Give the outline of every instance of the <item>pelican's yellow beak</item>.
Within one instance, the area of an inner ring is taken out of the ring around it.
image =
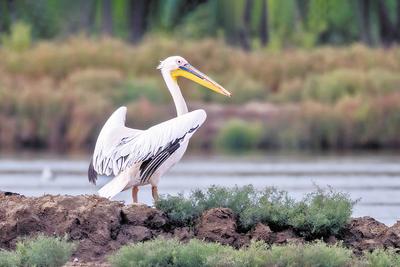
[[[176,79],[181,76],[191,80],[207,88],[216,92],[230,97],[231,93],[225,89],[220,85],[204,74],[189,64],[184,64],[186,65],[181,66],[177,69],[171,72],[172,78]]]

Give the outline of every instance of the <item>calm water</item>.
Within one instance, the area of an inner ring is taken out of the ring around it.
[[[400,156],[370,156],[281,156],[257,158],[187,157],[179,164],[174,167],[166,176],[161,179],[159,190],[161,194],[175,194],[182,192],[186,194],[196,188],[205,188],[213,184],[228,186],[251,184],[258,188],[273,186],[283,190],[287,190],[293,198],[300,199],[305,194],[314,190],[316,185],[321,187],[332,186],[334,189],[349,193],[354,200],[359,199],[358,203],[355,207],[353,216],[362,216],[369,215],[389,225],[393,224],[400,216]],[[75,195],[82,194],[95,194],[98,188],[88,183],[86,173],[88,164],[87,159],[32,159],[2,158],[0,162],[0,190],[16,192],[29,196],[39,196],[46,193]],[[145,186],[139,192],[139,200],[144,203],[151,204],[150,186]],[[123,192],[115,199],[130,202],[130,192]],[[105,183],[108,178],[103,176],[99,182],[99,186]]]

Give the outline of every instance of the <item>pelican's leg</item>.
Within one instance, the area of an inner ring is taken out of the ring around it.
[[[159,197],[158,192],[158,187],[156,186],[152,186],[152,195],[154,204],[158,201]]]
[[[138,203],[138,193],[139,189],[138,186],[134,186],[132,189],[132,193],[133,203]]]

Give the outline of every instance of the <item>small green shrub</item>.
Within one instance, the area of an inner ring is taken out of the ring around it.
[[[175,251],[179,245],[179,242],[175,240],[160,239],[156,239],[151,241],[147,242],[124,246],[120,249],[113,255],[109,259],[112,266],[123,267],[138,266],[136,267],[155,266],[166,266],[173,266],[173,263]]]
[[[312,244],[298,245],[291,244],[284,246],[279,246],[275,245],[271,247],[266,258],[265,266],[280,266],[284,267],[295,266],[314,266],[335,267],[350,266],[353,260],[351,250],[342,247],[338,245],[330,246],[322,242],[310,243]]]
[[[238,267],[262,267],[267,266],[266,263],[270,256],[268,252],[269,246],[265,243],[261,241],[257,241],[251,243],[248,247],[244,247],[225,257],[219,257],[219,262],[213,266],[225,266],[224,263],[227,262],[227,266]]]
[[[124,246],[108,259],[113,266],[120,267],[138,266],[136,267],[155,266],[164,267],[171,266],[190,267],[213,266],[208,263],[220,255],[231,253],[235,250],[230,247],[221,245],[216,243],[207,243],[194,239],[185,244],[183,244],[173,239],[167,239],[159,238],[147,242]]]
[[[30,25],[23,22],[15,22],[11,27],[11,31],[9,35],[3,35],[2,38],[2,44],[3,44],[5,48],[12,50],[16,52],[21,52],[27,49],[31,46],[32,40],[31,27]]]
[[[351,215],[352,207],[355,203],[349,200],[349,196],[350,195],[338,192],[334,192],[331,188],[329,192],[319,189],[317,191],[309,194],[296,206],[295,210],[291,215],[289,219],[289,224],[292,226],[304,236],[308,237],[321,236],[326,236],[330,234],[337,234],[348,221]]]
[[[54,267],[63,266],[68,261],[76,247],[74,243],[67,242],[66,238],[49,237],[42,235],[36,236],[38,237],[21,240],[17,242],[16,249],[15,251],[0,251],[0,267],[15,267],[19,266],[23,267],[27,266]]]
[[[11,267],[20,266],[20,260],[17,254],[13,252],[6,251],[0,250],[0,267]]]
[[[271,227],[280,229],[285,228],[289,226],[289,220],[293,215],[297,204],[293,199],[289,197],[287,192],[278,190],[274,188],[269,188],[267,187],[261,192],[255,198],[254,204],[249,206],[239,215],[239,219],[242,227],[247,230],[251,228],[259,222],[262,222],[270,225]]]
[[[239,218],[239,227],[246,232],[260,222],[265,223],[276,229],[284,229],[292,226],[298,233],[308,238],[313,238],[337,234],[345,225],[349,221],[354,203],[347,194],[335,192],[331,189],[327,192],[319,189],[315,192],[307,195],[303,200],[297,202],[288,196],[287,192],[277,190],[273,188],[266,188],[262,191],[256,190],[252,185],[230,188],[213,186],[204,191],[200,190],[193,191],[189,197],[185,198],[182,194],[177,196],[162,196],[156,204],[157,208],[163,211],[168,215],[172,222],[178,225],[182,225],[193,224],[195,220],[206,210],[213,208],[222,207],[230,208]]]
[[[202,211],[200,207],[196,207],[191,199],[187,199],[181,194],[177,195],[179,196],[174,196],[168,195],[165,197],[161,197],[156,203],[156,207],[166,213],[173,224],[178,225],[185,225],[190,224],[200,215]]]
[[[255,204],[254,200],[256,200],[259,192],[255,190],[253,186],[249,185],[248,186],[238,187],[236,186],[232,188],[213,186],[209,187],[206,191],[195,190],[192,195],[195,206],[201,207],[202,211],[217,207],[228,207],[233,210],[236,214],[240,214],[249,207]]]
[[[364,260],[366,264],[363,266],[380,267],[393,267],[400,266],[400,255],[395,251],[391,249],[388,250],[378,249],[371,252],[365,253],[363,257]]]
[[[258,144],[260,144],[263,134],[262,126],[257,123],[250,123],[240,120],[231,120],[224,125],[220,130],[216,140],[216,144],[220,149],[232,152],[241,152],[249,150],[256,148]]]
[[[216,266],[212,264],[213,260],[219,257],[227,256],[234,253],[234,249],[228,246],[224,246],[217,243],[208,243],[204,242],[194,239],[193,239],[184,245],[181,244],[175,252],[174,255],[174,266],[189,267]]]
[[[72,254],[75,248],[75,244],[67,242],[65,238],[61,238],[49,237],[42,235],[40,235],[35,238],[23,240],[17,243],[16,249],[16,253],[20,260],[22,266],[32,266],[51,267],[62,266],[68,261]]]

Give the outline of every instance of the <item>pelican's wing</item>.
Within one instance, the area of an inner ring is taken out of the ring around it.
[[[125,127],[126,108],[122,107],[113,113],[104,126],[97,141],[94,155],[92,161],[92,166],[89,170],[89,181],[95,182],[95,177],[92,172],[92,177],[91,179],[91,171],[99,174],[110,175],[112,174],[116,176],[126,169],[138,163],[141,163],[140,169],[141,175],[141,179],[145,179],[151,176],[157,168],[174,152],[179,148],[182,143],[190,139],[194,132],[202,125],[206,118],[206,114],[204,110],[196,110],[156,125],[144,131],[136,130]]]

